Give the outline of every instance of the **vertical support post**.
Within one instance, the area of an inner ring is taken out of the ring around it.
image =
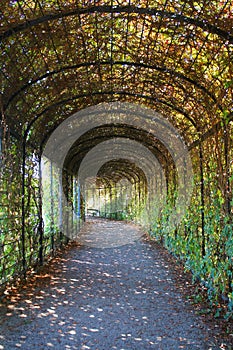
[[[63,230],[63,196],[62,179],[62,171],[63,170],[59,169],[59,202],[59,231],[60,247],[62,246]]]
[[[39,209],[39,262],[41,266],[43,263],[43,240],[44,234],[43,225],[42,206],[42,172],[41,161],[42,163],[41,155],[41,151],[40,149],[39,160],[39,195],[38,199],[39,201],[38,205]]]
[[[137,216],[139,219],[140,213],[140,193],[139,195],[140,191],[140,175],[138,175],[137,184],[137,190],[136,194],[137,198]]]
[[[81,215],[84,223],[86,220],[86,193],[87,189],[86,188],[86,184],[83,185],[83,189],[82,193],[83,193],[81,204]]]
[[[77,233],[78,228],[77,225],[77,181],[76,177],[73,177],[73,214],[74,220],[75,232],[75,236]]]
[[[0,168],[2,164],[2,128],[0,125]]]
[[[142,209],[141,202],[141,180],[139,177],[138,190],[138,202],[139,214],[139,218],[141,218],[141,207]]]
[[[202,238],[202,242],[201,246],[202,256],[203,258],[205,255],[205,219],[204,208],[205,204],[204,193],[204,180],[203,161],[203,153],[202,144],[200,141],[199,150],[200,169],[200,183],[201,201],[201,220]]]
[[[89,185],[94,187],[91,187],[90,193],[92,197],[92,204],[93,202],[92,209],[93,207],[96,208],[97,202],[96,190],[94,186],[92,185],[94,184]],[[87,197],[86,206],[86,210],[88,209],[89,205],[90,202],[88,201],[89,197]],[[88,194],[89,194],[88,190],[87,193]]]
[[[231,213],[231,199],[229,195],[230,191],[230,166],[228,150],[229,148],[229,132],[226,124],[224,122],[224,148],[225,166],[226,182],[225,196],[224,201],[225,199],[225,209],[227,214],[230,215]]]
[[[25,241],[26,232],[25,228],[26,222],[25,214],[26,216],[25,203],[25,194],[26,178],[25,180],[26,172],[26,146],[28,134],[33,123],[34,122],[30,122],[23,134],[22,143],[22,189],[21,210],[21,215],[22,213],[21,222],[21,232],[22,252],[22,266],[24,278],[26,278],[26,267],[27,269],[26,262],[26,245],[25,247],[26,242]]]
[[[70,195],[69,180],[69,176],[67,171],[66,170],[65,175],[66,188],[66,192],[65,194],[67,198],[66,197],[67,201],[67,205],[69,205],[70,199]],[[65,228],[66,235],[67,237],[69,236],[70,238],[69,229],[69,213],[66,207],[65,212],[65,219],[66,217]]]
[[[134,191],[133,189],[134,195],[134,217],[136,212],[137,212],[137,181],[134,177],[133,181],[135,182],[133,183]],[[134,218],[135,220],[135,217]]]
[[[146,209],[147,195],[147,189],[148,185],[146,181],[144,183],[144,206]]]
[[[74,207],[74,178],[71,174],[69,177],[70,187],[70,206],[72,207],[72,211],[70,221],[70,232],[72,232],[72,236],[73,238],[74,230],[74,217],[73,213]]]
[[[2,96],[0,94],[0,114],[1,118],[0,127],[0,166],[2,165],[3,159],[3,151],[4,153],[3,147],[3,143],[5,140],[6,128],[4,112],[2,100]]]
[[[227,212],[227,219],[228,221],[231,216],[231,206],[230,187],[230,168],[229,149],[229,131],[227,126],[225,122],[224,125],[224,150],[225,164],[226,184],[225,188],[224,199],[225,203],[224,203],[226,214]],[[233,269],[232,265],[229,267],[228,284],[229,293],[232,293],[233,289],[232,279]]]
[[[81,199],[80,186],[79,179],[77,179],[77,210],[78,226],[78,232],[80,229],[80,222],[81,206]]]
[[[53,174],[53,165],[51,160],[50,165],[50,199],[51,197],[50,204],[50,219],[51,239],[51,248],[53,254],[54,252],[54,191]]]
[[[123,203],[123,183],[120,183],[120,205],[121,211],[123,215],[122,216],[122,218],[124,214],[123,214],[124,212],[124,207],[125,207]]]
[[[106,209],[107,195],[107,191],[106,184],[104,184],[104,216],[106,219]]]
[[[80,218],[81,212],[81,198],[80,187],[80,183],[78,179],[78,191],[77,195],[78,193],[77,202],[78,211],[77,213],[79,218]]]
[[[26,278],[26,261],[25,242],[25,227],[26,223],[25,216],[25,188],[26,162],[26,143],[27,133],[25,133],[23,138],[22,153],[22,196],[21,205],[22,215],[21,222],[22,226],[21,231],[22,253],[22,266],[23,270],[24,278]]]
[[[101,204],[100,198],[101,196],[101,190],[102,189],[98,188],[98,209],[100,214]]]
[[[115,201],[116,195],[116,190],[115,185],[116,185],[114,181],[112,189],[112,204],[113,218],[116,219],[116,199]]]
[[[77,207],[77,197],[78,193],[77,186],[77,180],[74,176],[73,178],[73,198],[74,196],[73,201],[74,211],[77,216],[78,205]]]
[[[112,185],[110,185],[110,218],[112,218],[112,212],[113,210],[112,203],[113,205],[112,200]]]

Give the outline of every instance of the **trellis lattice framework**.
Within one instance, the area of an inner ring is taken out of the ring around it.
[[[1,208],[2,214],[2,281],[7,280],[12,274],[24,271],[35,262],[43,262],[43,257],[56,249],[56,243],[65,241],[59,226],[51,217],[57,217],[53,207],[61,207],[59,200],[53,202],[51,198],[60,191],[55,166],[50,164],[49,173],[54,180],[49,185],[52,205],[47,208],[50,218],[49,228],[45,229],[42,214],[41,173],[41,155],[47,140],[55,129],[70,116],[84,108],[102,103],[119,101],[139,104],[159,112],[179,131],[191,154],[196,178],[195,196],[193,213],[198,213],[196,221],[182,227],[180,232],[190,235],[190,230],[197,232],[200,255],[205,257],[209,240],[208,229],[216,235],[220,232],[218,228],[210,228],[209,212],[214,205],[216,193],[221,197],[219,226],[223,225],[223,217],[229,217],[232,209],[232,120],[233,116],[232,95],[233,80],[232,75],[233,49],[233,1],[157,1],[85,1],[37,0],[33,1],[13,0],[1,2],[1,25],[0,30],[1,52],[1,113],[2,117],[1,134],[2,167],[1,184],[3,203]],[[142,143],[155,154],[165,171],[168,183],[174,183],[177,175],[171,157],[160,141],[142,129],[136,129],[122,123],[111,128],[105,125],[84,135],[73,145],[67,157],[63,177],[66,183],[67,198],[72,196],[72,191],[79,191],[73,178],[80,163],[88,151],[107,138],[116,137],[130,138]],[[128,162],[121,162],[122,173],[132,178]],[[228,258],[230,273],[224,289],[231,292],[232,267]],[[217,250],[221,244],[213,234],[213,249]],[[8,257],[15,251],[15,260],[11,264]],[[109,172],[114,176],[108,168],[104,182],[108,182]],[[67,218],[67,225],[72,225],[72,218]],[[225,251],[222,255],[223,259],[230,254]],[[213,265],[217,263],[213,253]],[[119,176],[119,168],[116,172],[115,176]]]

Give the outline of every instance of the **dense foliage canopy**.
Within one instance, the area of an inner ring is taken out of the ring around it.
[[[114,136],[135,139],[151,150],[166,170],[171,194],[159,218],[151,221],[150,230],[153,236],[163,241],[166,246],[184,261],[195,277],[204,282],[212,302],[216,303],[221,295],[228,304],[227,316],[231,315],[233,309],[232,184],[232,173],[233,65],[233,1],[153,0],[113,0],[109,1],[53,0],[2,0],[0,7],[0,29],[1,55],[0,59],[1,109],[1,146],[2,160],[1,183],[1,276],[3,284],[11,276],[23,271],[46,255],[63,241],[61,228],[54,218],[59,217],[59,175],[50,163],[47,170],[55,180],[46,184],[50,190],[45,201],[46,219],[42,216],[41,171],[41,155],[46,141],[56,127],[76,112],[99,103],[119,101],[139,104],[159,112],[178,129],[191,154],[195,176],[195,187],[189,211],[175,232],[167,232],[166,223],[175,197],[174,172],[172,160],[163,144],[149,133],[122,123],[112,128],[104,125],[85,134],[73,146],[66,159],[66,171],[63,175],[67,184],[67,196],[71,199],[78,186],[73,178],[77,173],[78,167],[86,153],[100,142]],[[133,177],[136,172],[142,178],[139,170],[128,162],[120,160],[118,164],[110,162],[101,172],[106,178],[119,176],[119,167],[123,170],[121,177]]]

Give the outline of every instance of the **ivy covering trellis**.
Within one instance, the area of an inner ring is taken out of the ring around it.
[[[1,15],[0,35],[1,45],[1,195],[0,217],[1,229],[0,243],[1,261],[0,276],[2,285],[12,277],[25,272],[31,266],[43,262],[44,258],[67,241],[59,221],[59,215],[66,215],[59,201],[59,186],[57,177],[63,176],[68,203],[75,206],[80,215],[80,221],[74,222],[72,217],[67,216],[67,227],[74,226],[78,230],[84,216],[84,201],[81,197],[78,209],[75,195],[78,191],[76,173],[85,154],[100,141],[115,136],[136,139],[153,151],[166,171],[171,196],[158,219],[150,222],[150,231],[153,236],[162,240],[167,247],[183,260],[194,276],[205,283],[211,302],[216,303],[222,298],[228,302],[227,317],[232,316],[233,304],[232,184],[233,180],[232,152],[233,88],[232,67],[233,63],[233,1],[182,1],[158,0],[106,1],[14,0],[8,1],[3,0],[0,5]],[[98,103],[115,101],[132,102],[151,108],[160,113],[178,129],[190,151],[193,165],[195,185],[189,210],[175,232],[166,232],[166,221],[174,201],[175,191],[175,174],[172,162],[163,146],[149,134],[140,129],[136,130],[123,123],[110,130],[105,126],[86,134],[74,146],[67,158],[63,174],[56,174],[56,166],[48,162],[48,170],[52,174],[44,202],[41,181],[42,153],[48,138],[58,125],[75,112]],[[123,173],[128,175],[135,170],[126,163],[121,164]],[[137,214],[137,208],[130,207]]]

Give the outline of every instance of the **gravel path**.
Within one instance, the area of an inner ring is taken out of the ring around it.
[[[211,326],[204,322],[202,317],[195,314],[195,310],[185,296],[176,278],[177,272],[174,264],[165,250],[154,244],[148,243],[143,237],[130,243],[124,245],[102,248],[79,244],[73,245],[59,258],[54,259],[51,265],[29,280],[26,286],[19,291],[15,290],[1,305],[0,318],[0,349],[22,349],[26,350],[39,349],[82,349],[97,349],[101,350],[118,349],[142,349],[176,349],[231,349],[222,345],[221,341]],[[103,232],[103,222],[97,221],[89,224],[85,232]],[[119,230],[127,229],[124,223],[113,223],[116,236]],[[106,222],[106,233],[110,223]]]

